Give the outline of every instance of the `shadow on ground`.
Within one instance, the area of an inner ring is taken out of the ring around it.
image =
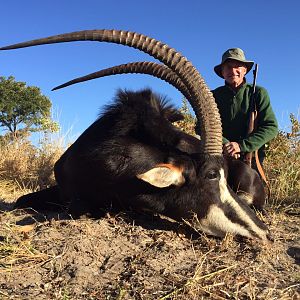
[[[173,220],[160,215],[154,215],[149,213],[129,211],[110,211],[103,214],[103,216],[94,220],[99,220],[104,217],[108,215],[117,219],[122,219],[122,221],[128,225],[133,225],[140,226],[147,230],[159,230],[168,231],[179,232],[186,236],[189,239],[195,239],[199,238],[199,233],[194,230],[186,224],[180,223]],[[0,199],[0,214],[11,211],[15,214],[22,217],[16,223],[16,225],[22,226],[51,221],[60,221],[75,220],[72,216],[65,211],[62,210],[58,212],[54,211],[37,211],[30,208],[26,209],[14,209],[14,203],[8,203]],[[84,216],[78,219],[92,219],[87,216]]]

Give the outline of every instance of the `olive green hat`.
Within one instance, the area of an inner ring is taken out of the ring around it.
[[[222,66],[226,60],[230,59],[235,60],[242,62],[246,65],[247,69],[247,73],[250,71],[254,63],[255,62],[246,60],[243,50],[239,48],[230,48],[232,49],[228,49],[222,56],[222,63],[214,67],[214,70],[216,74],[222,78],[224,78],[222,75]]]

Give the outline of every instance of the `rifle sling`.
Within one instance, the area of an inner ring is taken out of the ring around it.
[[[261,164],[259,160],[258,154],[258,150],[255,150],[254,153],[255,159],[257,170],[262,179],[266,185],[266,186],[268,190],[268,199],[270,198],[271,194],[270,186],[268,182],[265,174]]]

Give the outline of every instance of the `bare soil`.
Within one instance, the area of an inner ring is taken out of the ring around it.
[[[262,217],[271,230],[275,242],[265,245],[257,241],[231,236],[221,239],[198,233],[186,225],[175,222],[162,216],[154,216],[131,213],[108,214],[102,219],[87,219],[73,220],[67,215],[29,213],[21,210],[11,210],[12,205],[3,200],[0,204],[0,288],[0,299],[148,299],[300,299],[300,212],[295,209],[275,211],[269,208],[267,216]]]

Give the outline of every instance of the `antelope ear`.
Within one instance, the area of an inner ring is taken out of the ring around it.
[[[184,184],[185,180],[184,176],[182,174],[183,169],[178,167],[171,164],[159,164],[157,166],[142,174],[138,174],[137,177],[138,178],[156,187],[163,188],[172,185],[180,186]]]

